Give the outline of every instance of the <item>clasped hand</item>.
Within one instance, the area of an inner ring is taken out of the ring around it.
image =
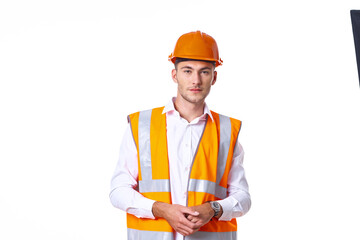
[[[205,203],[197,206],[191,207],[187,207],[176,204],[170,204],[159,202],[155,202],[153,206],[153,212],[154,216],[161,217],[165,219],[171,226],[175,231],[185,236],[191,235],[200,229],[204,225],[212,218],[214,213],[209,203]]]

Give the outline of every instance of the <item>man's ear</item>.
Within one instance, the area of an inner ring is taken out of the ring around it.
[[[217,73],[218,72],[214,71],[214,79],[213,77],[212,85],[214,85],[217,80]]]
[[[173,69],[171,73],[173,81],[176,83],[178,83],[177,80],[177,75],[176,77],[177,71],[176,69]]]

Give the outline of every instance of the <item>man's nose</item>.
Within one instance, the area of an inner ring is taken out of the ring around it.
[[[193,83],[194,85],[197,84],[195,85],[201,84],[201,77],[200,72],[195,72],[193,76]]]

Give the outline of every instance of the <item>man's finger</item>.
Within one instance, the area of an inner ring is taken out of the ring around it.
[[[188,215],[187,219],[192,222],[195,223],[197,223],[200,219],[200,218],[192,216],[193,215]]]
[[[190,210],[190,209],[185,207],[181,209],[181,212],[184,214],[186,214],[194,216],[198,216],[199,214],[199,212]]]
[[[195,232],[195,230],[184,225],[178,227],[178,232],[185,236],[189,235]]]
[[[184,217],[181,221],[180,219],[180,224],[185,227],[187,228],[185,229],[191,229],[191,230],[195,229],[199,227],[196,223],[192,222],[187,218]]]

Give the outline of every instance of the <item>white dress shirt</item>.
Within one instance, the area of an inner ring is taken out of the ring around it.
[[[186,206],[188,182],[193,159],[205,125],[207,116],[213,120],[211,113],[205,103],[204,114],[190,122],[181,117],[179,113],[175,109],[174,105],[175,97],[164,107],[163,114],[166,114],[168,151],[170,175],[170,184],[172,203]],[[145,197],[135,190],[137,185],[138,173],[137,149],[134,142],[129,124],[125,132],[120,148],[120,156],[114,173],[111,182],[111,186],[110,199],[113,206],[141,218],[149,218],[154,219],[152,212],[152,206],[155,201]],[[223,213],[219,220],[222,221],[228,221],[233,218],[241,216],[247,212],[250,208],[251,202],[243,166],[244,150],[237,140],[234,150],[232,163],[228,178],[228,197],[218,201],[221,205],[223,209]],[[183,236],[179,233],[175,233],[175,240],[182,240]]]

